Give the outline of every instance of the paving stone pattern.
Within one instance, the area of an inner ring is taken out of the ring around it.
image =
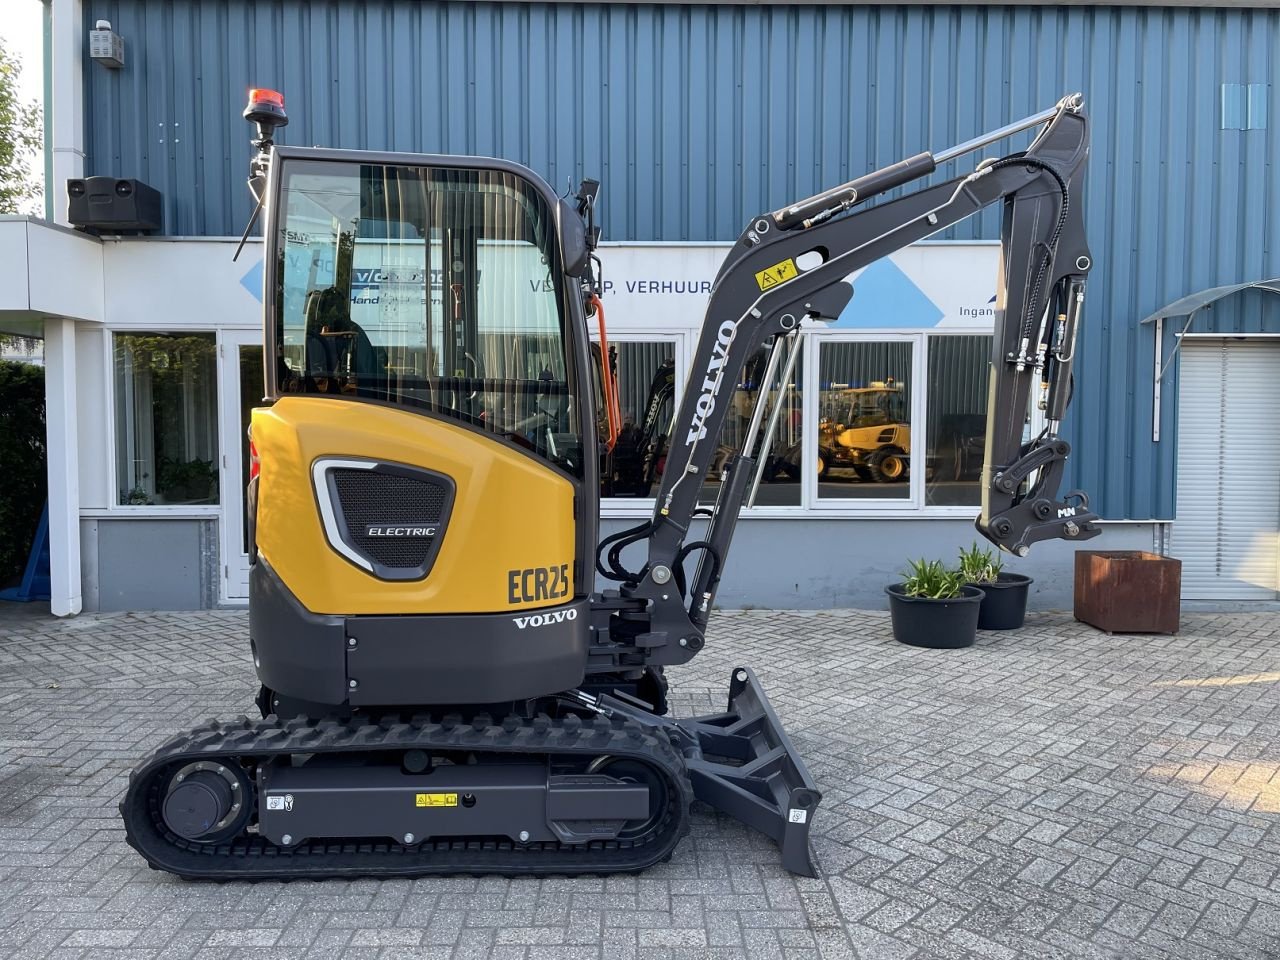
[[[698,805],[693,830],[670,862],[638,877],[523,880],[480,878],[210,885],[187,883],[150,871],[125,843],[115,809],[130,766],[172,732],[208,718],[249,712],[254,691],[243,611],[85,616],[63,622],[9,611],[0,625],[0,956],[103,958],[572,958],[1265,958],[1280,954],[1280,614],[1187,615],[1178,637],[1108,637],[1061,615],[1033,615],[1020,633],[984,635],[972,650],[927,652],[894,644],[885,613],[718,613],[704,654],[673,673],[675,706],[681,714],[721,709],[733,665],[754,665],[825,795],[813,830],[820,880],[783,873],[771,842]]]

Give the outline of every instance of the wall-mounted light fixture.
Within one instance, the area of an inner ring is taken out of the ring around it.
[[[124,63],[124,40],[112,30],[111,22],[97,19],[94,30],[89,31],[90,58],[111,69],[123,68]]]

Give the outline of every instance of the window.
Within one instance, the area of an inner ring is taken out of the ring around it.
[[[756,449],[763,447],[775,404],[782,403],[752,506],[814,509],[826,513],[895,512],[937,508],[963,514],[979,504],[986,430],[991,334],[966,330],[954,332],[815,332],[806,338],[787,383],[782,385],[788,354],[782,353],[773,383],[767,386]],[[655,336],[648,342],[610,342],[617,348],[623,428],[613,475],[602,479],[602,495],[622,498],[653,497],[660,479],[673,410],[684,382],[676,376],[672,389],[655,393],[652,389],[657,370],[671,370],[670,361],[679,351]],[[763,347],[750,359],[729,397],[725,427],[698,502],[708,506],[718,499],[727,462],[745,441],[769,356]],[[641,430],[645,420],[637,416],[653,396],[658,396],[657,439]],[[648,469],[643,467],[643,449],[653,450]]]
[[[783,384],[782,379],[787,367],[788,353],[786,348],[780,357],[772,383],[762,383],[767,368],[769,351],[762,346],[746,364],[740,381],[733,390],[720,443],[699,496],[699,502],[708,504],[716,502],[728,460],[743,446],[762,388],[766,390],[765,404],[754,449],[757,459],[764,458],[763,470],[758,468],[760,481],[753,506],[799,506],[802,499],[801,479],[806,472],[802,448],[803,394],[802,386],[803,368],[802,359],[798,356],[787,383]],[[764,448],[771,420],[775,426],[767,452]],[[776,420],[773,419],[774,407],[781,403]],[[748,490],[744,505],[752,499]]]
[[[529,451],[580,477],[584,456],[578,422],[577,388],[561,312],[566,285],[560,271],[554,211],[534,186],[513,174],[500,171],[286,160],[282,176],[283,221],[274,239],[278,268],[274,330],[276,390],[390,402],[418,412],[455,420]]]
[[[209,333],[119,333],[114,335],[114,381],[116,412],[116,471],[119,504],[126,505],[216,504],[218,500],[218,438],[215,334]]]
[[[911,493],[908,481],[915,459],[912,454],[913,341],[905,338],[819,341],[818,402],[809,412],[807,422],[816,424],[817,444],[815,456],[819,500],[861,499],[866,500],[910,500]]]
[[[927,505],[978,505],[980,501],[980,480],[984,457],[989,375],[992,337],[984,335],[929,335],[928,343],[927,437],[928,443],[925,500]]]
[[[673,339],[630,341],[611,336],[608,343],[616,361],[621,422],[618,440],[601,471],[601,496],[646,498],[654,496],[665,465],[666,451],[679,386],[675,371],[676,344]]]

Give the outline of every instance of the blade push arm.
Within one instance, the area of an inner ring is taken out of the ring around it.
[[[766,341],[790,335],[804,318],[836,319],[853,294],[845,277],[878,259],[948,227],[998,201],[1004,202],[982,506],[977,528],[999,546],[1022,553],[1030,542],[1053,537],[1085,538],[1097,533],[1083,493],[1056,499],[1068,446],[1056,433],[1069,398],[1075,331],[1090,259],[1084,238],[1079,198],[1088,146],[1088,127],[1079,96],[1065,98],[1055,108],[938,156],[948,159],[1031,125],[1045,125],[1026,152],[981,164],[971,173],[850,214],[853,204],[932,172],[938,159],[926,153],[752,221],[731,250],[715,281],[689,378],[673,427],[665,470],[651,521],[613,538],[609,576],[625,580],[622,595],[651,601],[647,659],[655,664],[685,662],[698,651],[738,514],[757,460],[751,435],[723,474],[719,497],[704,540],[685,543],[701,486],[714,459],[727,416],[728,398],[751,355]],[[1046,428],[1040,436],[1024,443],[1024,428],[1032,390],[1039,384],[1045,392]],[[622,546],[647,540],[648,563],[633,575],[615,563]],[[685,585],[682,565],[694,553],[702,554],[695,575]]]

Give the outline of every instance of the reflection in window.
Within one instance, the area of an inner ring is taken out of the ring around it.
[[[128,505],[211,504],[218,503],[217,434],[215,335],[211,333],[176,334],[146,333],[114,335],[114,384],[116,415],[116,472],[119,503]]]
[[[674,343],[670,341],[626,342],[610,339],[610,349],[616,356],[621,427],[616,445],[601,471],[602,496],[649,497],[654,495],[664,467],[676,396]]]
[[[743,445],[753,412],[762,388],[767,390],[764,413],[755,446],[757,456],[765,456],[765,466],[754,506],[798,506],[802,500],[800,482],[804,467],[800,451],[802,420],[802,361],[798,357],[789,383],[780,382],[787,363],[787,353],[781,355],[773,382],[767,385],[762,384],[770,351],[762,346],[746,364],[742,377],[731,395],[723,434],[699,498],[701,503],[711,503],[716,500],[728,461]],[[764,437],[774,406],[782,403],[770,449],[762,451]]]
[[[818,451],[816,466],[819,481],[818,496],[827,499],[907,499],[911,455],[911,387],[912,344],[902,341],[821,342],[819,350]]]
[[[927,416],[929,444],[925,499],[927,505],[976,505],[980,503],[980,477],[983,464],[990,357],[992,337],[984,335],[929,336]]]

